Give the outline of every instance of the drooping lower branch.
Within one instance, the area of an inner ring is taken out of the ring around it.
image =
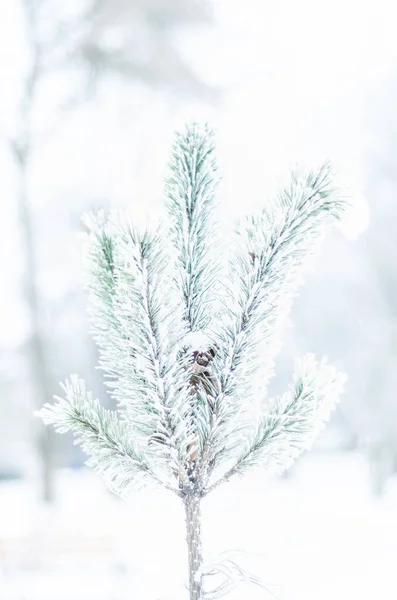
[[[189,576],[189,586],[190,600],[203,600],[204,596],[203,585],[203,578],[201,573],[201,569],[203,560],[202,555],[201,524],[201,519],[200,498],[194,495],[187,495],[184,499],[188,554]]]

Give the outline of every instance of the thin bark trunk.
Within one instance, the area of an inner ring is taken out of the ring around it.
[[[18,134],[9,142],[18,172],[18,189],[17,196],[24,261],[24,275],[23,282],[25,298],[29,312],[30,322],[30,336],[28,346],[28,358],[34,408],[41,408],[44,402],[51,400],[49,376],[47,366],[44,335],[38,285],[38,265],[31,210],[29,205],[28,182],[29,171],[33,150],[33,136],[32,117],[38,85],[41,74],[41,52],[38,29],[40,1],[21,0],[21,7],[25,16],[26,38],[30,48],[31,62],[25,78],[20,103],[20,125]],[[53,432],[42,425],[36,425],[39,427],[36,439],[42,466],[42,495],[45,502],[51,502],[53,498]]]
[[[37,288],[38,274],[37,255],[32,223],[32,216],[30,211],[27,190],[27,161],[19,165],[19,181],[18,204],[25,263],[24,274],[24,293],[30,317],[30,336],[28,344],[28,355],[30,375],[34,398],[34,407],[38,409],[46,402],[50,401],[52,396],[50,392],[49,375],[47,367],[46,354],[38,287]],[[45,502],[52,502],[54,498],[53,479],[53,444],[54,438],[53,431],[39,423],[37,434],[37,444],[41,460],[42,474],[42,497]]]
[[[203,561],[202,554],[201,525],[201,518],[200,499],[193,495],[184,498],[187,537],[189,576],[189,586],[190,600],[201,600],[204,598],[203,585],[203,579],[200,573]]]

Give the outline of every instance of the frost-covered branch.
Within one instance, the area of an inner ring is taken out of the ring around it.
[[[193,455],[198,462],[193,465],[198,481],[205,475],[206,465],[208,431],[212,424],[213,398],[216,392],[210,363],[215,353],[215,347],[208,335],[210,327],[216,316],[218,282],[220,269],[213,249],[217,242],[214,224],[214,197],[218,183],[217,167],[214,155],[213,132],[194,123],[187,127],[183,133],[177,134],[169,166],[170,174],[166,181],[165,192],[166,205],[171,221],[171,238],[176,251],[176,282],[182,293],[185,319],[190,333],[188,344],[185,349],[186,355],[190,355],[192,376],[190,380],[192,393],[192,407],[188,418],[193,434],[193,441],[187,448],[193,448]]]
[[[213,316],[211,309],[214,298],[214,286],[218,272],[216,262],[213,257],[213,249],[215,238],[213,219],[214,197],[218,182],[216,162],[214,156],[213,133],[194,124],[181,133],[177,134],[169,166],[170,174],[166,182],[165,191],[166,205],[171,219],[171,236],[178,256],[178,280],[184,297],[185,317],[191,331],[205,330]]]
[[[94,400],[91,393],[86,391],[85,382],[73,375],[63,387],[65,394],[65,398],[56,398],[57,402],[53,404],[47,404],[37,413],[43,420],[45,424],[52,424],[59,433],[73,432],[76,437],[76,441],[89,456],[88,464],[98,470],[108,482],[113,491],[121,494],[132,485],[139,487],[146,483],[157,484],[170,489],[151,469],[144,454],[134,443],[133,435],[127,423],[120,421],[116,413],[102,408],[98,400]]]
[[[323,359],[319,362],[310,353],[297,362],[293,383],[290,390],[281,397],[269,401],[264,408],[264,413],[253,434],[249,434],[251,428],[246,430],[246,437],[249,441],[248,446],[240,455],[235,463],[220,480],[209,487],[208,492],[236,474],[243,474],[253,467],[261,467],[279,474],[288,468],[302,451],[310,447],[318,434],[324,426],[343,391],[345,380],[344,374],[339,373]]]
[[[93,313],[94,334],[101,352],[100,365],[110,379],[108,383],[114,398],[127,410],[128,418],[139,435],[150,440],[151,445],[159,451],[159,458],[166,456],[171,464],[172,471],[183,477],[183,440],[186,446],[192,441],[184,416],[190,408],[190,403],[186,362],[177,359],[181,344],[186,332],[186,325],[183,320],[182,311],[169,267],[170,260],[158,235],[147,233],[141,234],[115,217],[107,225],[97,221],[97,227],[91,227],[91,238],[88,254],[91,273],[90,294]]]
[[[219,391],[215,402],[216,416],[211,433],[211,443],[214,447],[225,446],[218,458],[227,456],[230,439],[236,426],[235,416],[249,407],[259,385],[264,389],[273,370],[273,362],[280,345],[282,325],[302,279],[302,268],[313,253],[327,225],[333,219],[339,218],[346,203],[332,187],[332,174],[330,166],[327,162],[315,172],[306,174],[297,171],[292,174],[290,183],[279,195],[259,216],[247,219],[245,227],[241,228],[239,251],[232,261],[225,304],[224,318],[219,320],[217,332],[217,344],[220,349],[216,357],[216,370],[219,374]]]

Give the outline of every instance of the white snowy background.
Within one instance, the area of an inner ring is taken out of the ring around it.
[[[187,95],[109,76],[94,97],[68,113],[56,112],[59,101],[75,84],[75,73],[55,74],[46,81],[33,116],[39,140],[30,168],[29,197],[40,261],[39,282],[47,327],[48,355],[55,382],[76,371],[93,379],[94,350],[88,341],[84,298],[74,296],[83,284],[80,253],[80,216],[86,209],[101,206],[126,208],[139,223],[161,215],[161,191],[173,129],[189,119],[208,120],[216,130],[222,177],[219,216],[227,230],[234,218],[263,204],[293,161],[316,165],[330,156],[352,193],[353,209],[324,245],[293,312],[280,365],[280,386],[288,383],[291,356],[310,350],[327,355],[350,375],[342,410],[311,455],[303,456],[287,478],[275,480],[259,473],[221,488],[203,504],[205,551],[208,556],[233,548],[248,551],[243,563],[264,580],[268,590],[242,586],[229,598],[277,598],[285,600],[397,599],[397,475],[389,465],[397,453],[396,344],[395,333],[396,186],[395,117],[397,68],[396,5],[392,0],[277,0],[211,0],[212,18],[208,24],[184,26],[172,33],[173,45],[200,80],[221,92],[215,101],[206,102],[199,94]],[[22,24],[21,0],[0,0],[0,471],[18,473],[18,479],[0,480],[0,600],[155,600],[187,597],[183,587],[186,573],[182,507],[170,496],[141,492],[125,504],[110,495],[96,476],[82,469],[72,470],[72,460],[60,459],[56,476],[56,501],[51,507],[41,504],[38,452],[34,444],[30,383],[22,352],[30,330],[29,314],[21,289],[24,265],[16,200],[18,177],[6,139],[18,128],[17,103],[29,53]],[[62,12],[80,10],[79,1],[50,0]],[[374,472],[388,473],[379,494],[374,493]],[[67,450],[70,439],[57,449],[59,457]],[[386,460],[369,460],[378,451]]]

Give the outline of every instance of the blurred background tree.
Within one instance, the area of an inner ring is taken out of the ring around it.
[[[76,228],[75,217],[68,206],[58,207],[55,197],[50,227],[47,205],[42,212],[36,208],[34,201],[45,181],[40,181],[33,192],[31,183],[38,154],[57,135],[72,111],[77,111],[84,103],[97,101],[105,85],[145,86],[155,91],[164,90],[171,95],[192,95],[210,100],[214,98],[212,89],[200,80],[184,61],[173,42],[179,28],[208,22],[209,16],[205,3],[156,0],[73,2],[68,4],[54,0],[19,0],[14,8],[21,22],[24,53],[13,122],[4,123],[2,128],[14,161],[16,184],[15,196],[18,209],[23,270],[21,284],[29,330],[16,351],[25,361],[12,381],[4,381],[4,386],[14,385],[16,389],[7,397],[24,396],[24,417],[17,411],[16,418],[25,423],[23,438],[30,429],[38,431],[33,434],[41,463],[43,498],[50,502],[54,495],[52,471],[60,456],[54,456],[54,440],[51,434],[30,419],[31,408],[42,405],[43,398],[50,400],[64,372],[65,361],[90,366],[95,357],[81,316],[84,312],[84,301],[77,287],[67,280],[68,263],[65,259],[71,232]],[[62,281],[62,290],[49,299],[43,286],[57,287],[54,270]],[[71,345],[70,324],[79,330],[80,350]],[[95,207],[96,201],[87,197],[78,208],[78,213]],[[21,368],[23,374],[24,389],[21,395]],[[18,474],[21,464],[10,469]],[[101,205],[108,203],[109,198],[102,198]],[[133,91],[125,89],[125,93],[133,95]],[[10,420],[11,410],[4,420]]]

